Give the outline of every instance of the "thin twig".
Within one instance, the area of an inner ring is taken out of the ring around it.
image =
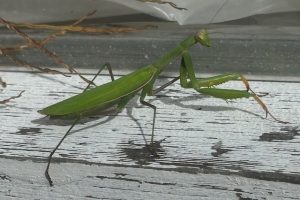
[[[45,54],[50,57],[55,64],[60,65],[69,70],[70,73],[74,73],[76,74],[82,79],[86,82],[90,84],[90,83],[94,85],[94,83],[92,83],[87,79],[84,77],[76,70],[71,66],[63,62],[63,60],[58,56],[57,55],[46,48],[38,41],[29,37],[27,34],[19,30],[19,29],[9,22],[4,20],[5,19],[0,18],[0,23],[4,24],[6,25],[8,29],[13,31],[17,34],[24,38],[29,44],[38,49]]]
[[[34,47],[32,44],[28,43],[20,45],[14,47],[10,47],[0,48],[0,55],[6,55],[15,53],[23,50],[26,49]],[[65,32],[61,31],[54,33],[49,36],[46,38],[40,41],[37,41],[42,45],[43,45],[47,44],[50,40],[54,40],[57,36],[60,36],[65,34]]]
[[[54,39],[58,36],[61,36],[65,34],[66,32],[66,30],[60,30],[52,34],[40,42],[43,46],[44,45],[49,42],[49,41]],[[86,19],[90,16],[94,14],[97,11],[95,10],[81,17],[70,26],[74,26],[80,23]]]
[[[48,68],[36,66],[29,63],[21,60],[12,55],[13,54],[26,48],[28,48],[31,46],[27,45],[21,45],[14,47],[0,48],[0,55],[2,55],[6,57],[17,65],[24,66],[31,69],[31,70],[35,69],[42,72],[46,73],[55,74],[60,74],[64,76],[69,77],[69,76],[62,72]],[[46,39],[41,42],[46,43],[52,38],[47,37]],[[0,79],[0,83],[3,87],[3,84],[1,84],[1,80]]]
[[[17,59],[14,57],[7,55],[14,52],[22,50],[26,48],[30,48],[34,47],[39,49],[42,52],[51,58],[54,63],[60,65],[69,70],[70,73],[74,73],[78,75],[82,79],[86,82],[90,84],[94,84],[84,77],[71,66],[63,62],[61,58],[51,51],[44,47],[49,41],[54,39],[58,36],[64,35],[67,31],[89,33],[104,33],[106,34],[123,32],[131,32],[139,30],[135,28],[126,27],[122,27],[102,28],[84,27],[76,26],[84,20],[95,13],[97,11],[93,11],[81,17],[74,23],[68,26],[54,26],[42,24],[39,25],[27,23],[15,23],[7,21],[0,17],[0,23],[1,23],[7,26],[7,28],[13,31],[17,34],[24,38],[27,42],[27,44],[21,45],[15,47],[3,48],[0,49],[0,55],[5,55],[11,60],[19,65],[23,65],[26,67],[34,68],[38,70],[43,72],[65,74],[61,72],[47,68],[38,67]],[[46,29],[53,30],[57,31],[46,38],[40,41],[31,38],[25,33],[19,30],[17,27],[21,27],[37,29]]]
[[[17,96],[13,96],[7,99],[0,101],[0,104],[5,104],[9,102],[10,100],[18,98],[22,96],[22,92],[23,93],[26,91],[24,90],[20,92]]]
[[[162,4],[168,4],[174,8],[180,10],[187,10],[187,8],[178,7],[175,3],[169,1],[155,0],[138,0],[136,1],[145,2],[155,3]]]
[[[0,79],[0,84],[4,89],[7,85],[6,82],[2,80],[1,76]]]
[[[18,23],[8,22],[15,27],[23,28],[38,29],[44,29],[58,31],[70,32],[91,33],[108,34],[119,33],[123,33],[134,32],[139,30],[138,28],[130,27],[114,27],[104,28],[88,27],[76,26],[80,23],[92,15],[97,11],[95,10],[79,18],[77,21],[70,25],[56,25],[40,24],[22,23]]]
[[[89,17],[95,14],[96,12],[96,10],[91,11],[93,12],[87,13],[87,14],[80,17],[77,21],[72,24],[74,26],[80,23]]]
[[[123,33],[134,32],[139,30],[138,28],[130,27],[114,27],[104,28],[88,27],[76,26],[70,25],[66,26],[60,25],[55,25],[39,24],[35,24],[23,23],[21,24],[12,24],[15,25],[17,27],[21,28],[40,29],[44,29],[58,31],[76,32],[85,33],[91,33],[106,34]]]
[[[36,66],[32,64],[28,63],[25,61],[23,61],[11,55],[6,54],[8,55],[4,55],[8,58],[13,62],[18,65],[27,67],[28,68],[32,70],[33,69],[35,69],[41,72],[52,74],[60,74],[66,77],[70,77],[71,76],[67,75],[64,73],[57,70],[54,70],[46,67],[42,67]]]
[[[2,55],[14,53],[22,50],[29,47],[27,46],[29,45],[21,45],[13,47],[0,48],[0,55]]]
[[[26,48],[30,48],[34,46],[29,43],[26,44],[22,45],[21,45],[14,47],[0,48],[0,55],[5,55],[13,53],[17,51],[20,51]],[[63,30],[58,31],[50,35],[46,38],[38,42],[42,45],[46,45],[49,41],[54,40],[57,36],[61,36],[65,34],[67,32]],[[71,25],[76,25],[80,23],[88,17],[94,14],[97,11],[92,11],[94,12],[88,13],[88,14],[81,17],[75,22]],[[10,22],[8,23],[15,25],[13,26],[17,26],[17,24],[12,22]],[[7,20],[6,22],[8,22]]]
[[[82,79],[86,82],[90,84],[95,84],[84,77],[71,66],[63,62],[61,58],[54,53],[44,47],[49,41],[53,40],[58,36],[62,36],[68,31],[74,32],[91,33],[103,33],[107,34],[116,33],[121,33],[137,31],[137,28],[125,27],[96,28],[90,27],[81,27],[77,25],[95,13],[97,11],[93,11],[81,17],[75,22],[73,24],[66,26],[57,26],[42,24],[18,23],[11,22],[7,21],[0,17],[0,23],[4,24],[9,29],[13,31],[17,34],[24,38],[28,43],[14,47],[0,48],[0,55],[4,55],[17,64],[22,65],[26,67],[33,68],[43,72],[50,73],[61,74],[65,76],[65,74],[59,71],[41,67],[35,66],[24,61],[20,60],[13,56],[8,55],[22,50],[28,48],[36,48],[48,56],[55,64],[60,65],[67,69],[70,73],[74,73],[78,75]],[[31,38],[25,33],[19,30],[17,27],[22,27],[36,29],[44,29],[53,30],[57,31],[46,38],[42,40],[36,40]]]

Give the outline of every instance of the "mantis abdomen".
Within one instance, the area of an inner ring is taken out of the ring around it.
[[[96,87],[74,96],[52,105],[45,108],[37,112],[45,115],[54,116],[75,115],[73,116],[82,115],[83,113],[87,114],[96,110],[107,109],[107,108],[119,103],[122,99],[128,96],[132,96],[143,88],[147,84],[151,81],[154,75],[157,70],[151,65],[149,65],[116,80]]]

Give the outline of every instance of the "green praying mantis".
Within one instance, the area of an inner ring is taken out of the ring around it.
[[[242,75],[237,73],[229,73],[208,78],[198,79],[196,77],[192,63],[192,59],[188,51],[190,47],[198,43],[206,47],[211,47],[210,39],[206,30],[202,30],[192,36],[186,38],[170,51],[165,54],[153,64],[147,65],[127,75],[115,80],[110,67],[108,64],[103,65],[94,78],[106,67],[108,68],[112,81],[102,85],[89,89],[90,83],[82,93],[69,98],[38,111],[39,113],[53,117],[75,117],[74,122],[50,154],[48,158],[48,162],[45,175],[51,187],[53,183],[49,174],[49,168],[53,155],[78,121],[82,118],[100,111],[105,111],[111,108],[118,112],[125,108],[126,104],[136,95],[140,92],[140,96],[139,100],[142,105],[149,107],[154,110],[152,127],[151,144],[153,144],[156,113],[156,107],[145,100],[146,96],[154,95],[178,80],[180,80],[180,85],[184,88],[192,88],[202,94],[226,100],[253,97],[266,113],[266,117],[269,114],[273,119],[279,122],[284,122],[277,119],[270,113],[267,107],[259,97],[251,89],[246,78]],[[181,56],[180,75],[157,89],[153,89],[155,81],[168,64],[174,59]],[[241,80],[245,86],[245,90],[223,89],[216,88],[215,86],[233,80]]]

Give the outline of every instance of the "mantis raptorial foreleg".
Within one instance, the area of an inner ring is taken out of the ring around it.
[[[281,123],[287,123],[274,117],[270,112],[265,104],[256,94],[250,87],[247,79],[243,75],[236,73],[228,73],[203,79],[196,79],[191,57],[188,52],[183,52],[180,69],[180,83],[182,87],[187,88],[193,88],[200,93],[222,99],[226,100],[230,99],[247,98],[253,97],[257,102],[261,106],[265,112],[267,117],[268,114],[275,120]],[[241,80],[245,86],[246,90],[222,89],[214,88],[214,86],[233,80]]]

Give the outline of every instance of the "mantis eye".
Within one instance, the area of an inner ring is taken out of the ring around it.
[[[208,35],[207,29],[206,31],[205,29],[200,31],[196,34],[196,36],[195,37],[198,42],[204,46],[210,47],[211,46],[210,39]]]

